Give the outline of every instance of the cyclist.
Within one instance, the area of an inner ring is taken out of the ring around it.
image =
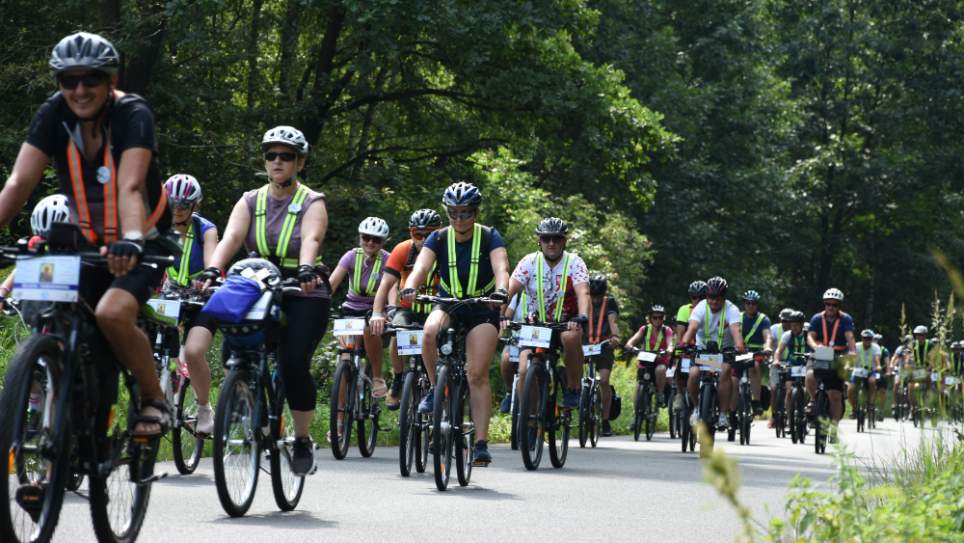
[[[689,316],[694,306],[706,297],[706,282],[701,280],[694,280],[688,287],[689,302],[682,304],[677,311],[674,326],[674,337],[681,339],[688,326]],[[677,370],[674,376],[679,392],[686,389],[686,380],[687,374],[682,371]],[[683,409],[684,394],[676,394],[674,401],[674,409],[679,410]]]
[[[390,228],[386,221],[378,217],[368,217],[360,222],[357,230],[359,235],[359,247],[348,250],[341,258],[332,273],[330,279],[332,293],[336,292],[344,279],[349,277],[348,290],[345,301],[341,307],[341,317],[359,317],[366,318],[373,308],[375,297],[389,253],[383,248],[390,234]],[[370,324],[366,323],[363,339],[366,353],[372,373],[372,396],[377,399],[385,398],[388,388],[382,375],[383,357],[383,346],[381,334],[374,333]],[[343,346],[347,345],[347,337],[339,339]],[[345,360],[350,355],[344,353]]]
[[[793,314],[794,310],[790,308],[785,308],[780,311],[779,316],[780,321],[770,327],[770,335],[772,343],[779,344],[785,331],[789,330],[790,326],[789,318]],[[777,388],[780,380],[778,367],[774,364],[771,364],[768,377],[768,381],[771,394],[771,402],[777,398]],[[775,422],[772,413],[768,423],[768,428],[774,428]],[[784,361],[789,353],[788,351],[784,351],[782,355]],[[774,363],[778,360],[774,354]]]
[[[511,411],[511,403],[512,387],[515,375],[518,370],[518,366],[520,347],[509,342],[503,350],[500,362],[500,371],[506,392],[500,403],[500,412],[507,414]],[[512,297],[506,308],[502,318],[514,321],[522,321],[527,318],[526,311],[528,304],[526,295],[524,292]]]
[[[784,325],[784,331],[778,342],[773,365],[779,370],[784,365],[792,366],[806,364],[804,360],[792,356],[812,352],[806,340],[806,334],[804,330],[805,314],[801,311],[790,310]],[[785,406],[789,406],[791,401],[792,383],[788,380],[785,384]],[[773,382],[778,383],[780,378]]]
[[[619,335],[618,320],[619,308],[616,299],[608,295],[608,281],[605,275],[595,274],[589,278],[589,289],[590,299],[588,329],[584,338],[590,345],[603,342],[601,352],[596,359],[596,368],[599,373],[599,383],[603,417],[602,428],[602,435],[606,437],[613,435],[609,420],[612,398],[612,389],[610,385],[610,377],[615,359],[613,349],[619,346]],[[659,395],[660,401],[663,395]],[[665,366],[663,372],[665,377]]]
[[[167,284],[183,288],[191,286],[211,261],[218,239],[218,231],[214,224],[196,213],[203,196],[200,184],[195,177],[185,174],[175,174],[164,183],[173,215],[173,225],[180,237],[183,249],[179,263],[167,269]],[[195,432],[210,435],[214,430],[213,411],[208,400],[211,382],[211,372],[205,356],[212,343],[217,329],[217,321],[201,311],[186,327],[187,333],[184,343],[182,356],[189,371],[191,385],[196,392],[198,409]]]
[[[298,278],[303,292],[284,295],[282,309],[286,317],[278,342],[278,360],[285,394],[293,417],[296,437],[293,449],[292,471],[300,476],[309,473],[314,465],[313,445],[309,433],[317,398],[316,386],[309,370],[313,354],[327,327],[331,295],[324,276],[320,275],[316,265],[320,263],[320,250],[328,227],[328,217],[324,194],[312,190],[297,179],[298,173],[303,170],[309,149],[309,144],[300,130],[290,126],[277,126],[265,132],[261,143],[268,183],[262,187],[244,193],[233,208],[222,240],[217,246],[209,267],[201,275],[206,284],[220,276],[230,260],[241,247],[275,263],[281,270],[284,278]]]
[[[771,348],[770,321],[767,315],[759,311],[760,294],[754,290],[748,290],[743,295],[742,331],[744,341],[748,350],[768,354],[772,352]],[[756,362],[749,370],[751,385],[751,402],[754,415],[759,416],[763,411],[762,404],[760,400],[761,386],[761,370],[759,366],[760,362]],[[736,408],[735,394],[732,399],[732,410]],[[735,375],[734,380],[740,377]]]
[[[0,197],[0,226],[6,226],[23,207],[40,182],[52,157],[59,183],[59,193],[67,196],[72,218],[90,244],[101,246],[101,252],[107,256],[107,269],[82,267],[80,296],[93,308],[98,326],[104,337],[92,339],[97,351],[115,355],[131,371],[143,397],[134,429],[136,435],[160,435],[171,425],[171,411],[161,391],[149,340],[136,323],[140,307],[160,283],[164,270],[136,265],[145,252],[169,254],[177,250],[163,247],[172,222],[156,159],[157,147],[153,114],[144,98],[118,90],[119,53],[109,41],[96,34],[77,32],[62,39],[52,50],[49,64],[60,89],[37,110]],[[101,364],[102,370],[111,371],[111,364]]]
[[[554,217],[543,218],[536,229],[540,250],[524,257],[517,265],[510,278],[509,297],[525,291],[529,303],[527,310],[528,315],[535,314],[538,322],[558,322],[569,321],[568,329],[560,334],[560,342],[563,348],[566,370],[566,387],[563,394],[563,406],[572,410],[578,407],[579,387],[584,359],[582,348],[582,329],[580,325],[587,322],[590,303],[588,269],[579,255],[565,251],[569,226],[561,219]],[[531,347],[520,350],[519,381],[524,382]]]
[[[383,333],[388,303],[393,299],[397,299],[397,285],[404,284],[428,235],[441,227],[441,217],[434,209],[418,209],[409,216],[409,239],[401,242],[394,247],[385,265],[384,270],[375,299],[369,325],[373,334],[379,336]],[[407,326],[414,323],[423,324],[430,310],[428,305],[401,301],[393,313],[392,325]],[[386,405],[391,410],[397,409],[399,405],[402,385],[403,361],[397,352],[396,338],[393,336],[390,342],[390,351],[394,377]],[[425,293],[434,295],[437,291],[437,276],[431,273],[424,286]]]
[[[463,298],[484,296],[505,302],[508,283],[508,257],[502,237],[495,228],[477,224],[482,195],[477,186],[464,182],[458,182],[448,186],[443,195],[442,201],[451,225],[429,234],[400,295],[402,300],[413,301],[418,288],[424,285],[431,271],[436,268],[440,280],[439,289],[440,296]],[[477,436],[474,453],[475,463],[483,467],[493,460],[487,446],[488,425],[491,412],[491,387],[489,381],[489,365],[497,347],[499,330],[499,309],[476,305],[459,308],[452,313],[452,318],[462,320],[468,332],[465,339],[467,371],[470,390],[472,416]],[[450,325],[450,316],[437,307],[426,319],[423,336],[422,356],[432,387],[418,406],[421,413],[433,412],[439,332]]]
[[[824,311],[817,313],[811,318],[807,341],[809,346],[815,350],[819,346],[830,346],[839,354],[845,351],[849,354],[854,354],[856,349],[854,334],[854,325],[852,317],[840,309],[845,296],[839,289],[831,288],[823,293]],[[841,399],[844,384],[838,373],[833,370],[822,371],[818,373],[811,369],[807,372],[806,385],[810,401],[807,411],[811,413],[815,399],[818,379],[824,383],[827,389],[832,419],[835,425],[842,418],[843,406]]]
[[[892,377],[892,367],[891,354],[889,350],[883,343],[883,336],[879,333],[875,333],[874,342],[881,348],[881,359],[880,364],[881,370],[877,384],[878,392],[877,396],[878,402],[877,416],[879,421],[883,421],[884,405],[886,401],[886,395],[889,388],[889,381]]]
[[[930,373],[936,366],[935,361],[939,356],[939,349],[935,349],[936,341],[927,339],[928,329],[925,325],[918,325],[913,330],[913,339],[908,350],[905,354],[904,372],[905,377],[912,380],[909,389],[909,397],[911,404],[915,403],[916,388],[922,388],[921,394],[925,397],[930,387]],[[913,380],[913,371],[921,369],[926,370],[928,376],[922,381]]]
[[[656,386],[658,407],[664,407],[664,397],[663,392],[666,386],[666,370],[670,362],[674,341],[674,335],[672,329],[664,324],[665,316],[665,311],[663,306],[656,304],[651,307],[648,316],[648,323],[640,327],[634,335],[626,342],[625,349],[630,350],[642,341],[641,350],[657,353],[664,350],[667,354],[657,356],[656,363]],[[637,374],[637,381],[642,381],[644,377],[644,369],[638,363]]]
[[[912,336],[908,334],[903,337],[901,342],[895,349],[890,362],[890,368],[892,375],[892,414],[897,421],[897,408],[902,376],[904,364],[907,362]],[[904,374],[904,379],[910,381],[910,376]]]
[[[873,342],[874,338],[874,332],[868,328],[861,332],[861,342],[856,345],[857,366],[868,371],[867,384],[869,390],[870,402],[874,401],[880,372],[882,352],[880,346]],[[857,378],[852,376],[848,388],[848,399],[851,406],[851,419],[856,419],[857,385]]]
[[[723,277],[715,276],[706,281],[706,299],[698,303],[693,309],[689,317],[688,327],[680,343],[684,345],[695,345],[699,349],[721,349],[733,346],[740,353],[747,352],[741,331],[742,317],[737,306],[725,298],[728,287],[727,281]],[[724,363],[720,374],[719,391],[719,411],[724,414],[729,413],[733,388],[731,364]],[[687,385],[688,395],[692,405],[697,405],[699,392],[700,374],[700,366],[691,366]],[[727,428],[729,416],[721,416],[718,424],[722,430]],[[698,421],[699,409],[694,409],[691,418],[691,425],[696,425]]]

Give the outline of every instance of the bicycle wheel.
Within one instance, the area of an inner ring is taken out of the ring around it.
[[[865,423],[865,419],[863,409],[863,403],[862,401],[863,397],[863,393],[858,393],[858,395],[855,409],[857,432],[860,433],[864,432]]]
[[[190,385],[190,379],[179,377],[180,385],[176,400],[175,410],[176,422],[171,431],[171,438],[175,465],[180,474],[186,475],[191,474],[196,470],[203,452],[204,439],[196,435],[190,428],[196,428],[198,405],[194,389]]]
[[[49,541],[57,524],[64,495],[64,487],[70,468],[67,453],[69,442],[68,424],[69,409],[62,413],[55,413],[57,397],[69,390],[63,383],[62,352],[58,340],[51,336],[33,335],[22,344],[10,362],[0,402],[0,452],[0,467],[6,482],[0,487],[0,540],[7,542]]]
[[[404,378],[400,403],[399,416],[399,464],[400,472],[403,477],[410,476],[415,458],[419,454],[418,447],[420,440],[420,433],[416,417],[417,405],[413,397],[415,393],[416,384],[414,372],[407,371]]]
[[[822,454],[825,452],[827,436],[827,420],[829,409],[829,401],[825,392],[818,389],[816,401],[816,406],[817,412],[815,425],[815,434],[814,445],[816,454]]]
[[[520,446],[524,465],[527,470],[536,470],[540,464],[543,451],[545,430],[544,421],[547,388],[545,382],[544,369],[538,364],[531,360],[525,379],[520,405]]]
[[[439,370],[434,393],[432,442],[434,477],[438,490],[445,491],[449,483],[452,464],[454,460],[454,447],[452,403],[451,399],[453,391],[448,377],[449,369],[447,365],[442,365]]]
[[[152,478],[160,437],[141,438],[132,436],[129,421],[136,415],[139,398],[136,391],[122,384],[114,389],[116,381],[112,381],[107,388],[102,387],[100,391],[116,397],[109,416],[98,415],[98,419],[105,418],[106,426],[98,425],[98,462],[101,467],[106,463],[111,467],[106,475],[102,470],[94,470],[90,477],[90,509],[95,534],[100,542],[123,543],[135,541],[146,515],[152,484]],[[127,375],[118,375],[122,383],[127,380]]]
[[[364,378],[360,381],[361,390],[356,394],[359,407],[359,416],[356,423],[357,427],[357,438],[359,451],[363,457],[371,457],[375,450],[377,442],[377,437],[380,412],[379,403],[373,396],[372,389],[371,366],[366,363],[364,367]]]
[[[350,446],[350,441],[353,422],[354,392],[355,383],[354,368],[349,360],[342,360],[337,367],[331,389],[329,423],[330,445],[334,457],[339,460],[344,459]]]
[[[258,481],[260,457],[259,421],[255,420],[256,397],[251,385],[252,377],[245,368],[230,370],[222,384],[215,415],[215,425],[213,439],[213,465],[217,492],[221,504],[226,513],[233,517],[244,516],[253,500]]]
[[[519,396],[517,392],[512,394],[511,407],[511,411],[510,446],[511,450],[518,450],[519,446]]]
[[[584,382],[580,391],[580,396],[578,418],[578,436],[580,448],[585,448],[589,436],[590,400],[590,393],[589,388]]]
[[[705,439],[700,441],[700,456],[705,457],[712,453],[715,439],[716,418],[714,414],[717,404],[717,391],[715,387],[707,385],[701,388],[700,399],[700,420],[702,423],[702,430],[699,430],[704,434]]]
[[[644,395],[643,399],[646,412],[644,418],[645,436],[647,441],[651,441],[656,429],[656,420],[657,414],[655,406],[655,395],[652,386],[646,386],[644,390]]]
[[[293,417],[283,394],[279,392],[279,396],[275,399],[272,411],[273,415],[270,430],[273,443],[270,449],[270,469],[272,486],[275,502],[281,511],[290,511],[297,507],[304,488],[305,480],[305,475],[298,476],[292,471],[291,464],[295,439],[295,429]]]
[[[592,449],[597,446],[601,433],[601,427],[603,419],[601,396],[598,382],[593,387],[590,397],[589,435],[589,439]]]
[[[417,429],[415,463],[417,473],[424,473],[428,464],[428,458],[432,437],[432,420],[430,415],[418,413],[417,406],[426,391],[419,385],[415,387],[417,393],[413,399],[415,406]]]
[[[557,371],[557,377],[549,394],[545,410],[546,418],[550,423],[548,428],[549,456],[551,464],[556,468],[562,468],[565,464],[567,457],[570,431],[571,411],[559,408],[558,401],[559,390],[565,388],[565,377],[562,371]]]
[[[797,405],[797,399],[798,392],[796,388],[791,389],[791,398],[790,402],[787,406],[787,412],[786,416],[789,424],[791,441],[794,444],[798,443],[799,439],[798,434]]]
[[[643,390],[644,388],[642,382],[637,383],[634,405],[634,421],[633,426],[634,436],[634,440],[638,441],[643,429],[643,421],[646,415],[646,407],[643,395]]]
[[[470,482],[474,459],[474,446],[475,430],[471,415],[470,394],[468,383],[464,380],[457,383],[452,395],[453,405],[453,420],[456,425],[453,429],[455,440],[455,449],[457,478],[460,486],[467,486]]]
[[[676,439],[678,434],[678,428],[677,411],[674,406],[676,394],[675,390],[671,390],[667,401],[668,424],[670,436],[671,439]]]
[[[794,391],[798,393],[795,398],[796,404],[796,419],[798,443],[804,444],[808,431],[807,425],[808,425],[806,413],[806,404],[805,395],[803,389],[799,388]]]

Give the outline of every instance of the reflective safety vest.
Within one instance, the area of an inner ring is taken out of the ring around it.
[[[455,298],[460,299],[467,297],[475,297],[491,289],[495,284],[495,278],[481,288],[477,288],[478,275],[481,252],[481,246],[483,235],[483,227],[476,223],[474,226],[470,256],[469,278],[467,286],[464,290],[458,277],[455,232],[450,229],[446,233],[448,264],[449,285],[440,277],[440,283],[445,290]]]
[[[644,339],[644,350],[653,351],[657,350],[662,343],[664,338],[664,332],[661,326],[656,339],[655,347],[651,342],[651,333],[654,327],[652,324],[647,324],[647,328],[646,333]]]
[[[364,251],[359,248],[356,249],[353,278],[349,288],[354,292],[360,295],[369,297],[374,296],[377,289],[377,276],[381,270],[383,255],[379,252],[373,265],[367,285],[363,292],[361,288],[361,279],[364,262]]]
[[[761,343],[749,343],[749,338],[753,337],[760,325],[764,321],[765,316],[761,311],[758,315],[756,320],[750,329],[748,333],[744,335],[744,341],[748,349],[761,349],[764,345]]]
[[[197,222],[192,218],[187,230],[185,239],[178,268],[171,266],[167,269],[168,278],[177,285],[184,287],[188,286],[191,280],[203,272],[203,268],[192,274],[189,271],[192,250],[195,237],[195,232],[194,227]]]
[[[791,333],[788,344],[789,350],[787,357],[788,360],[793,360],[789,355],[800,355],[807,352],[807,345],[804,332],[797,336],[795,336]]]
[[[916,367],[924,367],[927,363],[927,359],[930,348],[930,342],[925,340],[922,345],[916,341],[914,342],[913,347],[914,363]]]
[[[868,349],[864,349],[862,341],[856,345],[856,350],[859,364],[862,367],[869,370],[873,369],[874,360],[873,347]]]
[[[538,314],[540,322],[546,322],[545,292],[544,289],[544,273],[545,259],[543,253],[539,252],[536,258],[537,262],[537,268],[536,272],[537,282],[537,290]],[[559,322],[561,319],[569,273],[570,257],[569,253],[565,251],[564,255],[562,276],[560,282],[559,293],[553,315],[553,322]]]
[[[433,262],[432,266],[428,274],[427,274],[424,286],[424,293],[429,294],[433,294],[433,283],[435,278],[437,267],[437,262]],[[419,314],[429,314],[432,309],[432,304],[420,303],[416,301],[412,303],[412,312]]]
[[[298,216],[308,195],[308,189],[303,185],[299,185],[288,208],[276,245],[274,255],[272,255],[267,240],[267,202],[269,186],[267,185],[258,190],[256,199],[255,218],[255,234],[258,252],[261,257],[272,260],[276,259],[280,266],[286,268],[297,268],[300,261],[297,257],[291,258],[287,257],[288,246],[298,222]],[[315,261],[320,263],[320,255]]]
[[[724,324],[726,307],[726,303],[724,300],[724,305],[721,310],[716,344],[720,347],[722,347],[725,328]],[[704,327],[704,342],[709,343],[711,335],[711,311],[707,303],[705,310]]]

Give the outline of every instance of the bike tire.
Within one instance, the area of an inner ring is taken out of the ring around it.
[[[527,470],[536,470],[539,466],[543,453],[545,429],[544,424],[544,418],[546,399],[546,386],[543,368],[531,360],[525,379],[522,396],[520,402],[520,448],[524,465]]]
[[[416,417],[417,405],[414,401],[416,382],[415,373],[408,370],[405,374],[403,382],[399,413],[399,464],[400,474],[404,477],[410,477],[415,459],[419,452],[417,447],[421,439]]]
[[[449,483],[452,464],[454,460],[454,438],[452,430],[452,418],[451,385],[449,381],[449,367],[443,364],[438,371],[434,395],[432,440],[434,476],[436,486],[439,491],[445,491]]]
[[[816,454],[824,454],[826,449],[826,442],[828,437],[827,432],[827,422],[829,415],[829,399],[826,392],[818,390],[817,394],[816,403],[817,412],[816,416],[814,445]]]
[[[292,471],[291,462],[295,438],[294,419],[281,391],[273,403],[272,411],[273,415],[270,429],[272,441],[269,457],[271,481],[273,493],[276,504],[281,511],[290,511],[295,509],[300,501],[303,491],[306,477],[302,475],[297,475]]]
[[[655,392],[652,386],[647,386],[644,395],[644,405],[645,403],[647,413],[644,419],[645,431],[645,436],[647,441],[651,441],[654,435],[656,428],[656,417],[659,415],[655,405]]]
[[[690,434],[692,433],[692,428],[689,423],[689,417],[691,410],[686,408],[684,403],[684,408],[681,415],[683,419],[681,422],[680,433],[681,449],[683,453],[686,453],[689,449]]]
[[[335,459],[341,460],[345,458],[350,447],[351,435],[353,425],[354,397],[355,380],[354,375],[354,368],[349,360],[341,360],[336,370],[332,384],[330,401],[329,420],[330,447]],[[337,420],[341,413],[341,425]],[[344,403],[340,403],[342,398]]]
[[[36,386],[45,391],[50,390],[54,392],[52,399],[70,391],[63,381],[63,352],[57,339],[51,336],[37,334],[29,337],[18,349],[9,364],[5,380],[5,387],[0,394],[0,447],[0,464],[5,481],[0,488],[0,540],[11,543],[49,541],[58,523],[64,495],[65,486],[70,470],[67,452],[69,443],[69,409],[59,417],[57,413],[50,413],[53,423],[49,445],[54,461],[39,455],[40,469],[30,471],[25,467],[33,463],[24,461],[23,443],[30,440],[26,434],[30,432],[30,392]],[[35,521],[10,493],[11,489],[16,493],[20,486],[39,486],[44,484],[48,490],[42,493],[39,516]],[[47,414],[34,412],[33,420],[42,422]],[[44,439],[42,430],[29,437]],[[44,398],[44,412],[51,404]],[[10,465],[11,455],[14,463]]]
[[[127,417],[102,417],[112,425],[97,429],[99,448],[104,444],[105,456],[98,455],[98,464],[110,462],[113,468],[106,474],[94,470],[89,479],[90,488],[89,505],[94,531],[99,542],[118,543],[131,543],[136,540],[146,515],[152,487],[152,482],[144,482],[153,472],[161,437],[133,438],[128,422],[137,412],[134,406],[139,404],[137,391],[120,384],[112,408],[116,414],[126,412]],[[126,376],[117,374],[121,382],[126,381]],[[130,499],[128,506],[118,504]]]
[[[791,442],[796,445],[799,441],[799,430],[797,417],[798,417],[797,409],[798,397],[797,399],[798,391],[795,387],[791,391],[791,398],[789,403],[787,406],[787,421],[789,422]]]
[[[702,432],[705,432],[706,439],[700,443],[700,458],[708,457],[712,452],[715,440],[715,427],[716,425],[715,416],[713,415],[717,400],[716,396],[717,392],[714,387],[705,386],[701,389],[700,398],[700,419],[703,424],[703,428]]]
[[[674,406],[676,393],[672,388],[668,398],[667,406],[668,420],[668,428],[671,439],[676,439],[678,434],[677,417],[677,411]]]
[[[371,367],[367,362],[364,367],[365,378],[361,380],[362,392],[360,396],[359,417],[356,423],[357,429],[357,439],[359,451],[362,456],[367,458],[372,456],[377,445],[377,435],[379,430],[380,404],[374,397],[372,391],[372,372]]]
[[[645,409],[643,395],[643,384],[639,381],[637,385],[634,403],[634,416],[633,433],[634,441],[639,441],[639,438],[642,432],[643,420],[645,417]]]
[[[475,435],[474,424],[471,417],[471,401],[468,383],[464,380],[457,383],[453,396],[453,421],[457,424],[454,428],[456,465],[457,479],[460,486],[466,486],[470,483],[474,460],[474,439]]]
[[[589,430],[589,441],[592,448],[597,447],[601,434],[601,428],[603,419],[601,395],[598,383],[593,388],[590,395],[590,414],[589,419],[590,423]]]
[[[251,386],[251,375],[247,369],[235,368],[228,372],[221,386],[215,416],[212,456],[216,487],[220,503],[227,514],[233,517],[243,516],[251,506],[257,486],[260,468],[261,443],[258,426],[260,422],[255,420],[257,400]],[[244,485],[236,487],[233,483],[243,479]]]
[[[590,399],[590,390],[584,383],[580,391],[580,396],[578,418],[578,437],[580,449],[585,447],[589,437]]]
[[[196,396],[188,378],[180,377],[180,385],[176,399],[175,410],[176,424],[171,430],[172,452],[175,465],[179,473],[183,475],[193,474],[198,466],[204,449],[204,439],[188,429],[190,422],[196,424],[197,418],[197,401]]]
[[[558,401],[559,392],[566,387],[564,375],[559,371],[550,392],[546,406],[546,420],[550,421],[548,429],[548,449],[551,465],[555,468],[562,468],[565,464],[568,453],[571,415],[571,411],[560,408]]]
[[[511,404],[511,417],[510,422],[511,426],[510,431],[510,446],[511,450],[518,450],[519,446],[519,431],[518,433],[519,415],[518,394],[516,393],[513,398]]]

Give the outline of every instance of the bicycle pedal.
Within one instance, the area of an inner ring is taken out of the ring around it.
[[[42,487],[35,485],[25,485],[17,488],[15,495],[15,500],[22,509],[27,512],[34,522],[37,522],[42,512],[45,491]]]
[[[162,479],[166,478],[169,474],[166,472],[160,472],[162,473],[150,475],[151,476],[136,482],[135,483],[136,485],[141,486],[151,484]]]

